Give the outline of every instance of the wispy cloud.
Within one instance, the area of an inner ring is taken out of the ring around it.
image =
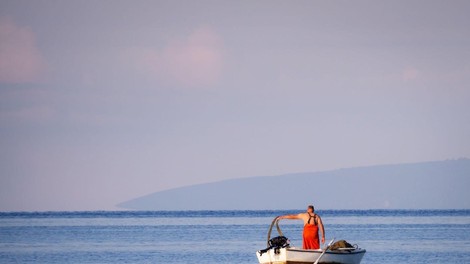
[[[146,74],[164,84],[192,87],[205,88],[214,86],[219,80],[222,74],[223,62],[223,48],[221,38],[209,27],[199,27],[183,38],[177,38],[169,39],[163,48],[152,47],[138,48],[134,48],[126,54],[128,59],[132,60],[134,65],[139,72]]]
[[[13,20],[7,17],[0,17],[0,82],[7,83],[29,83],[39,81],[44,73],[46,65],[44,59],[39,50],[36,44],[35,36],[33,32],[30,28],[17,25]]]
[[[416,79],[419,77],[420,73],[417,68],[410,66],[408,66],[404,68],[402,74],[402,80],[405,81],[411,81]]]

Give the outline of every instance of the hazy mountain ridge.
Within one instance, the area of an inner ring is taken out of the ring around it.
[[[183,187],[158,192],[118,204],[118,207],[141,210],[215,210],[246,209],[250,210],[271,209],[304,208],[307,203],[313,203],[318,207],[326,209],[439,209],[470,209],[470,195],[468,191],[470,184],[470,159],[465,159],[404,164],[383,165],[342,169],[330,171],[299,173],[276,176],[262,176],[229,180]]]

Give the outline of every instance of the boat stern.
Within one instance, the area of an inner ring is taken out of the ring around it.
[[[287,263],[287,259],[286,248],[280,248],[282,249],[274,250],[276,249],[271,249],[264,253],[260,253],[260,251],[256,252],[257,257],[260,264],[283,264]]]

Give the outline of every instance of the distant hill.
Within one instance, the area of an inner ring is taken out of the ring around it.
[[[277,176],[267,176],[236,179],[184,187],[162,191],[124,202],[117,206],[123,208],[141,210],[266,210],[302,208],[311,203],[315,204],[317,208],[332,209],[470,209],[470,159],[465,159],[407,164],[385,165],[342,169],[320,172],[300,173]]]

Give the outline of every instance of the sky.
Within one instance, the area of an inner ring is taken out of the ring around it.
[[[179,1],[0,0],[0,211],[89,210],[114,210],[120,202],[165,189],[235,178],[337,169],[351,167],[451,159],[470,156],[470,1],[403,0],[389,1]]]

